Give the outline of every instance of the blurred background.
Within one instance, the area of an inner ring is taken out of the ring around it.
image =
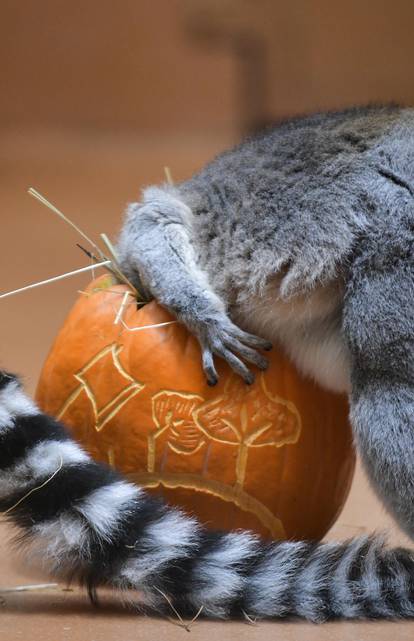
[[[399,102],[408,105],[414,103],[414,4],[411,0],[377,1],[288,0],[84,0],[80,2],[64,0],[0,0],[0,148],[1,292],[83,266],[88,261],[76,247],[77,234],[26,193],[29,186],[35,187],[96,239],[102,231],[115,239],[126,202],[137,199],[142,185],[165,181],[164,167],[169,166],[174,181],[183,180],[221,150],[268,123],[293,114],[371,102]],[[24,374],[29,390],[33,392],[43,359],[78,290],[89,280],[84,276],[0,301],[0,364]],[[388,523],[358,470],[356,483],[340,524],[345,535]]]

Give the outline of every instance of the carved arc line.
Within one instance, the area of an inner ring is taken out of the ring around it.
[[[187,451],[180,449],[175,446],[169,441],[167,445],[172,451],[179,455],[188,456],[190,456],[198,452],[205,444],[205,440],[201,440],[196,446],[195,448],[189,451]]]
[[[164,473],[156,475],[145,473],[131,473],[127,475],[129,479],[143,487],[150,488],[157,488],[160,484],[169,489],[188,489],[210,494],[224,501],[235,504],[244,511],[254,514],[259,520],[269,531],[274,539],[286,539],[286,534],[281,520],[274,515],[268,508],[259,501],[238,488],[236,492],[232,487],[221,483],[213,479],[204,479],[194,474],[180,474]]]

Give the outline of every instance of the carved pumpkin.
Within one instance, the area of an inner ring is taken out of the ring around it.
[[[198,342],[155,301],[139,307],[131,295],[119,324],[113,324],[128,288],[114,283],[108,275],[92,283],[75,305],[54,343],[43,369],[37,391],[37,400],[44,410],[64,421],[94,458],[116,467],[134,481],[194,514],[210,527],[224,529],[249,528],[267,537],[317,539],[323,536],[335,519],[347,496],[354,469],[354,454],[345,398],[323,391],[312,382],[301,377],[282,353],[275,350],[270,354],[271,364],[266,373],[257,373],[256,383],[249,387],[222,362],[217,362],[220,381],[215,388],[207,386],[201,366]]]

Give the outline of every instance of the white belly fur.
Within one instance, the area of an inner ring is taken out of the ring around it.
[[[343,294],[342,286],[337,280],[325,286],[318,286],[309,293],[296,296],[284,301],[278,298],[278,282],[274,281],[267,286],[265,294],[242,304],[236,311],[235,318],[239,325],[247,330],[281,345],[301,372],[312,378],[324,388],[337,392],[350,392],[350,374],[349,353],[341,332],[341,306]]]

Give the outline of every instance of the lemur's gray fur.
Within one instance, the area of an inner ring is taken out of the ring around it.
[[[299,368],[328,388],[349,393],[354,436],[374,488],[405,531],[414,539],[414,109],[388,107],[358,109],[294,120],[278,126],[224,154],[191,179],[179,185],[146,189],[142,204],[131,204],[118,246],[124,272],[177,315],[199,339],[207,379],[212,385],[218,380],[212,355],[223,357],[249,384],[254,379],[245,362],[265,369],[267,361],[259,351],[275,340],[288,352]],[[385,549],[380,540],[368,537],[342,543],[264,542],[244,532],[210,533],[193,519],[161,503],[87,456],[59,423],[43,414],[24,394],[16,377],[0,371],[0,507],[23,533],[31,560],[38,560],[54,575],[87,583],[92,597],[100,584],[131,590],[151,611],[164,612],[172,604],[182,615],[221,617],[279,617],[298,615],[318,622],[334,617],[414,617],[414,554],[406,549]]]
[[[290,120],[219,156],[190,180],[175,186],[152,187],[144,191],[142,204],[131,204],[119,243],[123,268],[133,281],[139,275],[145,287],[192,331],[200,341],[205,372],[211,384],[217,380],[212,354],[223,357],[249,383],[253,376],[243,361],[265,368],[265,359],[255,349],[267,346],[265,341],[278,341],[301,369],[330,389],[349,392],[355,440],[373,485],[402,528],[414,538],[414,110],[392,106],[355,109]]]

